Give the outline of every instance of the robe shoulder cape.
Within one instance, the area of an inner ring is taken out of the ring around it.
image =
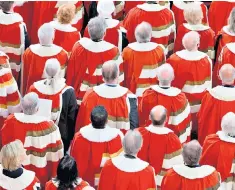
[[[199,112],[198,113],[198,139],[201,144],[202,145],[207,135],[211,134],[215,134],[217,131],[221,130],[221,122],[222,118],[226,113],[231,112],[235,112],[235,95],[234,97],[235,89],[233,88],[228,88],[221,86],[217,86],[205,94],[205,95],[202,100],[202,105]]]
[[[140,126],[143,127],[148,126],[151,122],[149,119],[149,114],[152,108],[156,106],[157,105],[162,105],[168,110],[167,115],[168,113],[168,120],[167,127],[174,131],[174,132],[179,138],[181,143],[184,143],[190,140],[191,126],[191,120],[190,107],[187,99],[184,93],[182,93],[179,89],[172,87],[168,89],[163,89],[161,88],[157,85],[153,86],[144,92],[143,97],[140,103],[139,104],[139,115],[141,115],[140,120]]]
[[[75,159],[77,163],[79,174],[80,177],[88,182],[92,186],[97,186],[99,182],[99,178],[101,170],[107,160],[118,155],[122,152],[122,145],[121,143],[123,135],[120,130],[111,128],[107,126],[103,129],[96,129],[89,125],[88,126],[81,128],[79,133],[78,131],[75,136],[71,145],[71,154]]]
[[[155,178],[157,185],[158,188],[161,188],[161,183],[164,176],[167,171],[168,170],[174,166],[174,165],[183,164],[183,159],[181,154],[182,150],[182,147],[179,138],[175,135],[173,131],[167,128],[163,127],[155,127],[151,125],[149,125],[151,126],[138,128],[138,129],[141,134],[143,138],[143,145],[138,155],[139,158],[149,163],[154,169],[156,174]],[[158,151],[156,151],[156,144],[158,144],[161,146],[158,146]]]

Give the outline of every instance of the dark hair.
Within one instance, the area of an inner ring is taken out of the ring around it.
[[[70,189],[70,190],[74,189],[74,184],[76,187],[77,183],[78,173],[76,162],[74,158],[68,155],[65,155],[60,161],[58,166],[57,169],[57,175],[56,179],[59,183],[58,190],[63,190]]]
[[[100,129],[104,128],[108,117],[108,114],[104,106],[96,106],[92,111],[90,117],[92,125],[95,128]]]
[[[14,3],[14,1],[0,1],[0,8],[1,8],[3,12],[7,12],[11,10],[11,8]]]
[[[163,125],[166,119],[167,115],[168,114],[163,114],[161,118],[159,120],[155,120],[151,114],[151,116],[152,124],[158,126],[159,125]]]

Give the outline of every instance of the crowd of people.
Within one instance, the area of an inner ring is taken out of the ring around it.
[[[235,2],[163,1],[122,1],[100,0],[96,1],[31,1],[27,2],[0,1],[0,190],[117,190],[235,190],[235,36]]]

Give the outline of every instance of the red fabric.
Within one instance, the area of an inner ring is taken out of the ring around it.
[[[131,9],[136,7],[137,5],[142,4],[145,2],[143,1],[125,1],[125,5],[124,8],[126,16]]]
[[[47,182],[46,185],[45,190],[57,190],[57,188],[52,181],[53,180],[51,180]],[[85,181],[81,180],[83,181],[78,185],[76,186],[74,190],[81,190],[86,187],[90,185]]]

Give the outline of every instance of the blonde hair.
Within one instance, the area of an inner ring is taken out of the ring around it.
[[[65,4],[61,6],[60,6],[57,12],[57,16],[58,20],[61,24],[70,24],[73,19],[75,16],[76,8],[74,4]]]
[[[191,4],[190,4],[185,8],[184,13],[184,17],[187,22],[188,23],[193,25],[200,24],[201,24],[203,17],[203,13],[200,5],[193,3]]]
[[[25,160],[26,156],[25,150],[21,141],[20,140],[16,140],[14,141],[9,143],[2,147],[2,149],[0,155],[0,161],[2,165],[3,169],[10,170],[8,171],[13,171],[21,167],[23,161]]]

